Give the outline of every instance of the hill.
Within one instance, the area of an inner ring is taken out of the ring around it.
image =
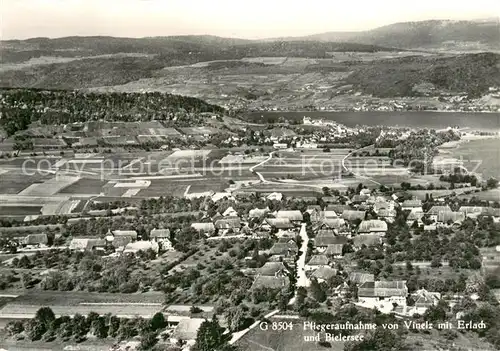
[[[478,97],[486,93],[490,87],[500,86],[500,55],[491,53],[482,53],[480,54],[468,54],[449,57],[422,57],[416,56],[372,62],[359,66],[352,74],[347,77],[346,82],[366,94],[381,97],[414,96],[418,94],[416,86],[422,84],[430,84],[430,91],[437,91],[442,90],[452,93],[465,93],[470,97]]]
[[[500,49],[500,23],[498,18],[479,21],[464,21],[434,20],[414,22],[407,22],[397,23],[381,27],[372,30],[357,32],[329,32],[296,38],[286,38],[282,40],[305,40],[331,42],[346,41],[351,42],[400,48],[457,49],[477,48],[478,49]]]

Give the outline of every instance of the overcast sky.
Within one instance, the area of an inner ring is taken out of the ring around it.
[[[252,39],[270,37],[305,35],[330,31],[359,31],[397,22],[412,21],[431,19],[472,19],[496,17],[500,16],[500,0],[415,0],[411,1],[391,0],[247,0],[0,0],[1,32],[2,39],[22,39],[32,37],[60,37],[74,35],[106,35],[128,37],[161,36],[191,34],[209,34],[227,37],[236,37]]]

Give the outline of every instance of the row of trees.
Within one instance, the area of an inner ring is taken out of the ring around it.
[[[101,339],[105,339],[110,338],[118,340],[127,340],[135,337],[139,337],[141,341],[139,348],[141,350],[150,350],[158,341],[157,337],[159,332],[167,326],[164,315],[160,312],[156,313],[151,319],[136,318],[132,319],[125,318],[121,318],[108,314],[102,316],[94,312],[90,312],[86,317],[78,313],[72,317],[66,316],[56,317],[53,311],[48,307],[42,307],[36,313],[34,318],[24,321],[10,321],[5,328],[9,335],[18,338],[23,336],[32,341],[41,340],[49,342],[58,339],[64,341],[70,341],[81,342],[90,337]]]

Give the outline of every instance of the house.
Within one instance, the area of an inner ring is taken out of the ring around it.
[[[325,196],[320,199],[326,204],[334,204],[338,202],[339,201],[339,197],[337,196]]]
[[[372,307],[376,307],[380,301],[385,301],[398,304],[399,305],[406,305],[406,299],[408,295],[408,289],[406,285],[406,281],[377,281],[373,282],[365,282],[360,285],[358,289],[358,298],[359,302]]]
[[[378,220],[363,220],[360,224],[358,228],[358,233],[363,234],[378,234],[384,236],[386,233],[388,229],[387,223],[384,221],[380,220],[376,219]]]
[[[317,234],[313,240],[314,242],[314,246],[319,252],[323,252],[327,249],[329,245],[341,244],[343,245],[347,244],[349,239],[344,236],[336,236],[332,230],[319,230]]]
[[[265,227],[274,228],[280,230],[285,230],[292,229],[295,227],[291,221],[287,218],[266,218],[264,223],[263,225],[264,229]]]
[[[367,195],[355,194],[357,195],[353,195],[350,200],[352,204],[362,204],[366,202],[369,198],[371,196]]]
[[[435,205],[427,212],[427,214],[432,221],[437,221],[438,214],[441,212],[452,212],[451,208],[447,205],[443,206],[439,206]]]
[[[223,212],[222,216],[225,217],[238,217],[238,213],[234,210],[234,208],[230,206]]]
[[[465,214],[462,212],[444,211],[440,211],[437,216],[436,221],[438,224],[443,225],[461,225],[462,223],[465,219]]]
[[[304,268],[306,272],[307,271],[313,270],[323,266],[328,266],[330,261],[328,257],[325,255],[313,255]]]
[[[279,212],[278,210],[276,217],[280,219],[286,218],[292,222],[301,222],[303,221],[303,217],[302,213],[298,210],[280,210]]]
[[[282,194],[277,192],[274,192],[267,195],[266,199],[269,200],[283,201],[282,200],[283,196]]]
[[[199,329],[205,320],[204,318],[191,318],[187,317],[181,319],[175,329],[169,341],[173,344],[178,344],[181,342],[188,342],[196,340],[197,334]]]
[[[286,276],[289,271],[283,262],[266,262],[261,268],[257,269],[258,274],[262,276],[273,276],[271,277],[280,276]]]
[[[336,212],[335,211],[331,211],[325,210],[320,213],[320,217],[323,219],[337,218],[338,216]]]
[[[309,219],[311,223],[317,223],[321,218],[322,217],[321,214],[322,213],[321,208],[319,205],[308,205],[306,211],[309,215]]]
[[[259,209],[260,208],[256,208],[249,211],[249,218],[261,218],[263,217],[270,211],[269,208]]]
[[[274,289],[283,289],[288,287],[290,283],[288,276],[269,276],[257,275],[250,289],[253,290],[261,288]]]
[[[269,251],[270,256],[278,256],[284,258],[293,258],[297,255],[298,251],[298,247],[294,240],[290,239],[289,241],[285,242],[278,242],[273,245]]]
[[[418,211],[422,211],[423,213],[422,205],[422,201],[419,199],[413,199],[411,200],[405,200],[401,205],[401,209],[403,210]]]
[[[151,240],[158,243],[161,249],[165,251],[172,250],[173,248],[172,241],[171,243],[170,236],[170,230],[168,229],[153,229],[152,231],[151,229],[149,236],[150,240]]]
[[[388,223],[393,223],[396,217],[396,210],[392,209],[379,209],[377,213],[378,218],[383,220],[387,222]]]
[[[276,149],[286,149],[288,148],[288,144],[284,143],[275,143],[274,145],[273,143],[273,148]]]
[[[82,251],[103,250],[105,249],[107,245],[106,240],[102,239],[90,238],[73,238],[70,243],[69,246],[69,250]]]
[[[342,218],[350,222],[354,221],[359,220],[361,221],[365,219],[366,213],[365,211],[349,210],[344,210],[342,213]]]
[[[48,239],[47,234],[44,233],[40,234],[31,234],[27,235],[24,239],[24,245],[27,247],[36,248],[40,247],[44,247],[48,245]]]
[[[438,230],[436,225],[424,225],[423,230],[427,232],[434,231]]]
[[[494,271],[500,267],[500,246],[496,246],[495,248],[482,248],[481,247],[480,252],[482,259],[482,271],[486,274],[491,272]]]
[[[229,218],[220,219],[215,222],[215,227],[221,234],[234,233],[238,233],[240,230],[241,226],[241,222],[239,217],[227,217]]]
[[[423,225],[422,219],[424,216],[424,215],[423,211],[414,210],[416,211],[411,211],[408,215],[406,219],[406,222],[409,227],[411,227],[414,223],[416,221],[418,225],[419,226]]]
[[[138,236],[138,233],[134,230],[113,230],[115,231],[111,231],[111,233],[115,238],[118,237],[130,237],[132,241],[137,240]]]
[[[369,282],[374,282],[375,278],[374,274],[362,272],[351,272],[348,277],[349,281],[357,285],[364,284],[362,283]]]
[[[130,243],[126,245],[124,250],[123,252],[124,254],[129,253],[137,254],[140,250],[144,252],[150,250],[154,251],[156,253],[160,252],[159,251],[159,247],[158,243],[149,241],[135,241],[137,242]]]
[[[111,243],[112,246],[117,250],[124,249],[126,245],[128,245],[131,241],[132,243],[132,238],[128,236],[119,236],[115,237],[111,236],[107,236],[106,239],[107,242]]]
[[[343,252],[344,244],[329,244],[324,252],[324,254],[328,257],[336,258],[340,258],[343,256]]]
[[[432,306],[436,306],[441,298],[441,294],[437,292],[429,292],[424,289],[420,289],[411,294],[412,297],[415,302],[412,310],[412,314],[416,313],[422,315],[425,313],[428,308]]]
[[[374,246],[378,245],[382,243],[382,237],[378,234],[362,234],[355,236],[353,239],[354,247],[359,248],[363,247],[363,245],[367,247]]]
[[[325,282],[329,280],[337,274],[337,270],[329,266],[322,266],[318,268],[311,274],[311,277],[316,279],[319,283]]]
[[[201,222],[197,223],[192,223],[191,226],[192,228],[201,233],[208,234],[213,234],[211,233],[215,232],[215,227],[213,223],[211,222]]]
[[[344,211],[352,209],[347,205],[337,204],[330,204],[325,207],[325,210],[330,211],[336,211],[334,212],[338,215],[336,216],[341,216]]]
[[[347,229],[346,221],[342,218],[326,218],[322,220],[322,227],[325,228],[329,228],[334,230],[338,233],[339,233]]]
[[[485,207],[477,206],[461,206],[458,212],[464,213],[465,216],[469,218],[476,218],[481,216],[487,212],[485,211],[487,211]]]

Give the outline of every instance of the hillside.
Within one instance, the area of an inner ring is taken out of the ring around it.
[[[486,93],[490,87],[500,86],[500,55],[491,53],[475,54],[459,55],[451,57],[407,57],[398,59],[378,61],[360,66],[346,79],[346,83],[351,84],[357,89],[365,93],[380,97],[413,96],[417,95],[415,87],[421,84],[431,84],[430,90],[442,90],[452,93],[465,93],[471,97],[478,97]]]
[[[447,49],[500,49],[500,26],[498,18],[484,21],[459,21],[437,20],[397,23],[381,27],[372,30],[357,32],[329,32],[296,38],[287,38],[283,40],[306,40],[332,42],[345,41],[359,43],[392,47],[407,48]]]

